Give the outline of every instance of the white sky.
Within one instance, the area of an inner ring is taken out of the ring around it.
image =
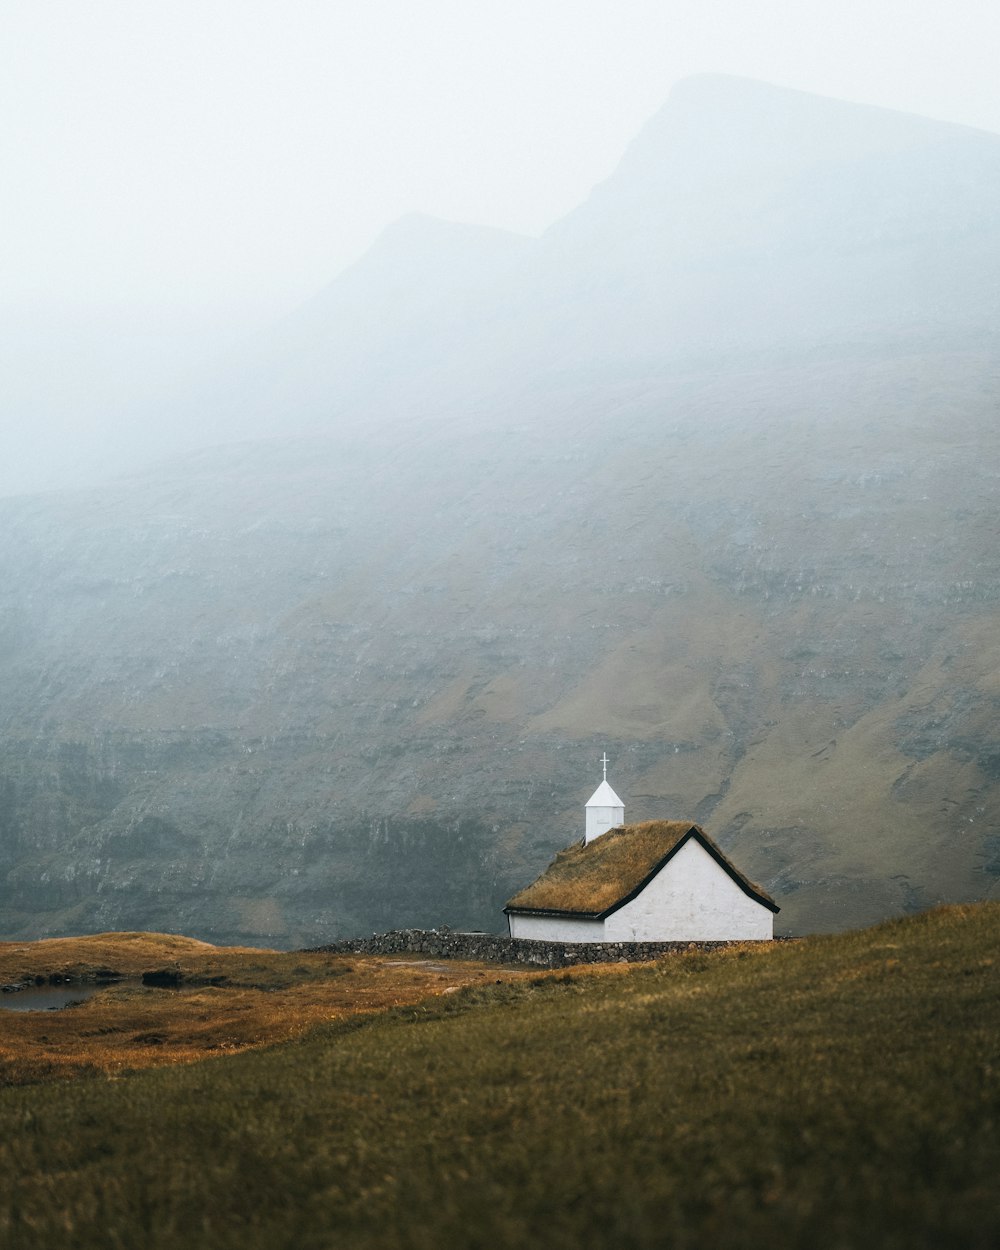
[[[22,396],[35,373],[88,354],[101,361],[101,327],[131,326],[137,372],[150,360],[183,357],[193,335],[208,343],[287,310],[362,253],[385,225],[409,209],[536,234],[579,202],[613,168],[626,145],[679,79],[704,70],[735,73],[833,96],[923,113],[1000,132],[1000,1],[992,0],[414,0],[0,0],[0,325],[13,395]],[[68,392],[50,400],[66,428],[72,424],[73,365],[67,365]],[[118,400],[128,393],[128,363],[122,364]]]

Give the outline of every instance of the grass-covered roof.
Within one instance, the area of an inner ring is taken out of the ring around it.
[[[770,896],[736,869],[714,842],[699,826],[687,821],[667,821],[661,820],[617,827],[586,844],[581,842],[560,851],[543,874],[509,901],[506,910],[582,915],[599,918],[613,911],[640,892],[643,887],[666,863],[690,835],[698,840],[706,850],[748,895],[774,911],[779,910]]]

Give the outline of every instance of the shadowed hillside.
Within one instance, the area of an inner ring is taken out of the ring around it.
[[[602,747],[629,820],[696,819],[781,906],[789,930],[838,929],[943,901],[996,896],[1000,862],[997,444],[1000,137],[724,78],[683,84],[586,204],[534,242],[411,219],[201,399],[209,430],[312,428],[312,434],[209,449],[93,492],[0,502],[0,923],[8,935],[116,928],[182,929],[213,940],[301,944],[408,924],[499,928],[501,904],[579,833]]]

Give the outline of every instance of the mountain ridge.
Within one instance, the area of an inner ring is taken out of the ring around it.
[[[995,897],[1000,873],[995,614],[1000,588],[995,532],[1000,233],[979,208],[959,213],[970,185],[993,186],[1000,141],[963,147],[906,170],[936,193],[899,218],[906,196],[864,162],[848,166],[833,215],[823,185],[779,178],[763,198],[715,204],[698,246],[678,249],[655,212],[628,230],[630,199],[587,201],[588,230],[526,241],[457,231],[483,265],[455,275],[463,294],[422,320],[418,295],[372,329],[333,285],[337,315],[245,372],[218,400],[273,438],[200,451],[90,493],[0,502],[0,835],[9,866],[0,888],[6,932],[24,937],[82,928],[181,928],[212,940],[307,944],[403,925],[497,928],[502,904],[579,831],[595,760],[606,747],[628,819],[695,819],[778,901],[791,931],[851,927],[935,902]],[[454,230],[416,218],[386,243],[408,255],[406,232],[450,250]],[[315,353],[327,333],[338,343],[329,361]],[[207,425],[220,394],[203,399]]]

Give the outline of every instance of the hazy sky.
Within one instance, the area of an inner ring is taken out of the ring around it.
[[[99,421],[101,407],[126,403],[145,375],[183,364],[191,353],[295,305],[364,251],[383,226],[409,209],[536,234],[572,207],[613,168],[628,142],[680,78],[705,70],[736,73],[838,97],[919,112],[1000,132],[1000,4],[985,0],[379,0],[0,0],[0,327],[7,396],[0,418],[8,427],[0,455],[16,456],[9,429],[26,414],[38,425],[50,419],[66,433]]]

